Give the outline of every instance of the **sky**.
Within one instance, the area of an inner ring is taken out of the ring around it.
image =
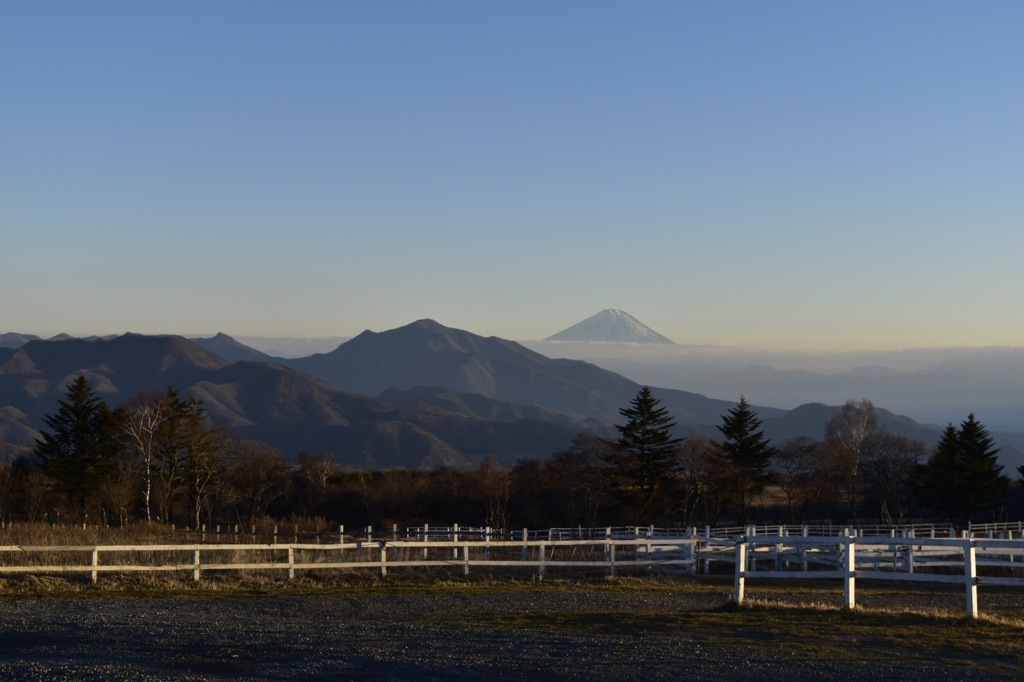
[[[0,1],[0,332],[89,335],[125,332],[300,337],[346,336],[395,328],[425,317],[482,335],[541,340],[605,308],[621,308],[678,343],[811,351],[1024,345],[1024,320],[1019,306],[1024,248],[1024,39],[1024,2],[654,1],[316,1],[36,2]]]

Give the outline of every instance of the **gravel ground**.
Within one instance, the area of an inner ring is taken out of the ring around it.
[[[585,613],[617,611],[674,613],[718,608],[726,602],[727,594],[634,590],[517,590],[396,593],[392,591],[248,596],[51,599],[0,601],[0,679],[7,680],[493,680],[547,679],[552,680],[714,679],[861,680],[998,680],[999,671],[961,667],[950,661],[938,664],[897,653],[864,663],[820,660],[807,651],[776,649],[741,639],[731,643],[675,628],[669,634],[646,627],[580,632],[523,621],[513,625],[499,619],[535,612]],[[1001,607],[1024,614],[1019,595]],[[891,605],[892,597],[863,595],[864,606],[874,599]],[[939,606],[956,609],[959,600]]]

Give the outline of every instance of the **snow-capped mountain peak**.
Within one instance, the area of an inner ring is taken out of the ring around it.
[[[674,344],[674,342],[645,325],[628,313],[619,309],[606,309],[560,332],[548,337],[546,341],[585,341],[652,344]]]

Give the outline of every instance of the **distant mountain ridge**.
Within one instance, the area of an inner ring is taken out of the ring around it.
[[[0,459],[30,451],[43,415],[52,413],[69,379],[84,373],[112,407],[123,403],[140,390],[173,388],[202,400],[215,422],[231,428],[241,437],[263,441],[294,457],[301,451],[334,453],[337,464],[358,467],[427,467],[468,465],[491,453],[507,463],[521,457],[546,457],[566,446],[574,435],[585,429],[614,437],[612,425],[621,421],[620,409],[634,397],[641,384],[585,361],[548,358],[515,342],[447,327],[430,319],[383,332],[366,331],[330,352],[289,360],[266,357],[223,334],[194,341],[183,337],[128,334],[110,339],[53,341],[33,340],[17,349],[0,348]],[[676,420],[680,435],[697,434],[718,438],[716,424],[735,403],[681,390],[651,388]],[[826,421],[840,408],[810,403],[791,410],[754,406],[775,444],[797,435],[821,439]],[[940,431],[879,408],[879,421],[892,431],[932,443]],[[231,361],[210,348],[255,359]]]
[[[553,359],[531,350],[516,342],[493,337],[485,337],[444,326],[433,320],[425,319],[385,332],[366,331],[330,352],[292,360],[279,359],[282,364],[317,377],[343,390],[374,395],[390,389],[411,390],[418,387],[443,386],[462,393],[477,394],[499,401],[521,405],[534,405],[585,420],[594,420],[609,425],[620,419],[619,411],[639,390],[640,384],[590,363],[578,360]],[[678,390],[657,389],[656,394],[676,416],[681,428],[687,428],[714,422],[735,403]],[[783,412],[770,408],[762,408],[770,417]]]
[[[606,309],[564,330],[546,338],[545,341],[565,341],[654,344],[665,345],[675,345],[675,342],[650,328],[625,311],[618,309]]]
[[[24,334],[8,332],[0,335],[0,348],[5,348],[16,349],[33,340],[39,340],[39,336],[28,334]]]
[[[635,383],[586,362],[574,360],[553,360],[529,350],[515,342],[493,337],[484,337],[444,326],[432,320],[426,319],[386,332],[366,331],[328,353],[279,362],[317,377],[347,391],[376,395],[388,389],[408,390],[425,386],[441,386],[506,402],[537,405],[589,417],[601,418],[619,408],[618,396],[634,391]]]
[[[543,456],[566,446],[579,428],[570,419],[544,419],[542,413],[519,415],[496,404],[493,410],[509,412],[509,419],[488,419],[444,410],[431,405],[391,405],[366,396],[346,393],[308,375],[273,363],[243,361],[231,363],[193,341],[177,336],[150,337],[130,334],[108,340],[33,341],[15,351],[4,349],[0,356],[0,452],[6,460],[30,452],[45,414],[53,412],[69,381],[82,373],[112,408],[120,405],[142,390],[178,389],[182,395],[201,398],[214,422],[231,428],[240,438],[259,440],[281,449],[287,457],[295,457],[300,452],[334,452],[338,464],[359,467],[410,467],[465,466],[493,453],[506,462],[522,456]]]
[[[69,379],[83,373],[113,408],[144,389],[162,390],[168,387],[203,400],[213,420],[234,430],[240,437],[265,441],[293,457],[301,450],[334,452],[339,463],[355,466],[419,466],[464,465],[494,453],[505,462],[520,457],[546,457],[564,447],[583,429],[613,435],[610,425],[620,418],[618,411],[640,388],[636,383],[584,361],[549,359],[514,342],[446,327],[429,319],[385,332],[365,332],[330,353],[289,361],[229,361],[203,345],[246,353],[226,334],[198,342],[181,337],[128,334],[110,339],[30,342],[18,349],[0,349],[0,441],[8,441],[7,453],[27,453],[44,414],[52,413]],[[682,432],[703,432],[734,404],[682,391],[656,389],[656,393],[677,418]],[[771,417],[782,413],[765,407]]]
[[[246,361],[266,362],[274,360],[271,356],[241,343],[225,333],[221,332],[210,338],[195,338],[191,340],[231,362]]]

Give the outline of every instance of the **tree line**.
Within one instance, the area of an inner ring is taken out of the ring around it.
[[[944,520],[961,526],[972,520],[990,520],[1008,512],[1010,479],[1002,473],[992,438],[972,413],[957,427],[948,425],[934,449],[881,428],[870,400],[850,401],[826,424],[824,441],[800,437],[775,445],[764,436],[758,416],[744,398],[721,418],[718,438],[675,435],[675,422],[646,386],[620,412],[618,439],[580,432],[567,447],[545,459],[526,458],[504,467],[491,455],[474,469],[358,471],[339,468],[329,453],[298,453],[298,462],[289,462],[281,451],[262,443],[237,439],[226,429],[212,425],[202,401],[181,396],[173,389],[142,392],[122,406],[111,410],[82,375],[71,382],[53,414],[44,417],[45,427],[32,455],[0,466],[0,518],[7,520],[92,522],[115,526],[141,521],[168,523],[193,528],[223,524],[251,527],[268,518],[285,522],[312,521],[326,529],[341,522],[351,527],[459,523],[501,528],[653,524],[679,526],[731,523],[799,523],[813,521],[902,523],[912,519]]]

